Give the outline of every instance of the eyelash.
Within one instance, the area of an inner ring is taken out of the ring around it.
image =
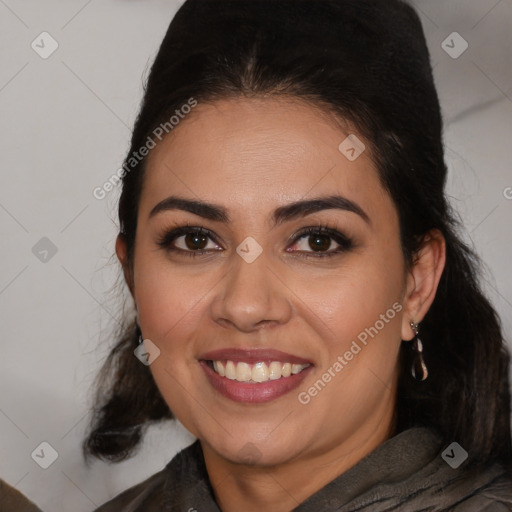
[[[294,235],[291,246],[303,238],[317,235],[328,236],[340,246],[335,249],[328,252],[300,251],[294,251],[301,257],[311,258],[309,257],[319,258],[332,257],[349,250],[353,247],[353,243],[350,238],[336,230],[323,225],[304,228]],[[190,226],[188,225],[172,229],[159,238],[157,242],[158,246],[168,251],[181,254],[188,257],[195,257],[207,254],[212,250],[193,251],[189,251],[177,248],[171,245],[175,240],[181,236],[189,234],[207,236],[210,240],[219,245],[212,232],[202,227]]]
[[[202,227],[198,227],[186,225],[178,228],[172,229],[164,234],[157,242],[157,245],[170,252],[179,253],[188,257],[196,257],[208,253],[208,251],[186,251],[172,246],[171,244],[173,241],[181,236],[189,234],[200,235],[205,235],[218,245],[219,245],[210,231]]]
[[[311,258],[309,257],[320,258],[326,258],[336,256],[351,249],[353,247],[353,243],[351,239],[337,230],[324,225],[317,226],[313,226],[304,228],[294,235],[293,240],[293,244],[297,243],[300,239],[315,236],[327,236],[339,245],[337,248],[328,252],[301,251],[297,251],[297,253],[300,257]]]

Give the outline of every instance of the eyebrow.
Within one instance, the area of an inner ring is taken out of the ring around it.
[[[175,196],[170,196],[154,206],[149,215],[150,218],[161,212],[171,210],[183,210],[213,221],[228,223],[230,219],[226,209],[220,206],[205,202],[196,200],[191,200]]]
[[[364,210],[355,202],[339,195],[332,195],[330,196],[320,197],[309,200],[302,200],[279,207],[274,211],[272,218],[273,224],[276,225],[323,210],[336,209],[354,213],[361,217],[365,222],[371,225],[371,220]],[[191,200],[176,196],[171,196],[163,200],[153,207],[149,215],[150,219],[159,213],[171,210],[182,210],[210,220],[225,223],[230,223],[230,218],[227,209],[221,206],[197,200]]]
[[[273,215],[274,224],[279,224],[283,222],[308,215],[322,210],[335,209],[351,212],[356,214],[362,218],[366,223],[371,224],[370,218],[362,208],[355,202],[339,195],[333,195],[331,196],[321,197],[308,200],[299,201],[277,208]]]

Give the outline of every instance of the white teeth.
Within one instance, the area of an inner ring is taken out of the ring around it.
[[[298,364],[284,363],[277,361],[272,361],[269,366],[264,362],[258,362],[253,365],[243,362],[236,363],[228,359],[225,364],[221,361],[213,361],[213,365],[214,371],[223,377],[241,382],[252,382],[259,383],[282,378],[286,378],[299,373],[310,365],[308,364]]]
[[[228,379],[235,380],[236,378],[236,368],[233,362],[232,361],[228,361],[226,362],[225,371],[225,375]]]
[[[223,363],[220,361],[216,361],[213,363],[215,371],[220,375],[224,377],[225,375],[225,369]]]
[[[280,362],[274,361],[270,364],[269,369],[269,379],[272,380],[276,380],[280,378],[281,378],[281,373],[282,365]]]
[[[291,372],[292,374],[296,374],[301,372],[303,368],[303,365],[297,364],[293,364],[291,368]]]
[[[262,363],[257,363],[253,366],[252,371],[252,377],[251,377],[254,382],[264,382],[269,380],[269,369],[265,363],[261,362]]]
[[[236,380],[242,382],[247,382],[251,379],[252,375],[251,368],[248,364],[243,362],[239,362],[237,365],[236,370]]]

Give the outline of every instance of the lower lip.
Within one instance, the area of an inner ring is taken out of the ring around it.
[[[224,396],[236,402],[253,403],[263,403],[271,401],[280,397],[298,387],[311,369],[312,366],[307,367],[299,373],[291,376],[259,383],[254,383],[240,382],[222,377],[209,367],[206,361],[200,361],[201,366],[207,377],[214,388]]]

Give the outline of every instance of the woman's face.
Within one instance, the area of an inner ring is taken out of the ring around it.
[[[381,442],[390,432],[396,387],[397,361],[403,325],[409,324],[403,310],[407,276],[400,245],[398,216],[391,199],[381,185],[367,148],[363,152],[331,118],[306,104],[283,99],[240,99],[201,104],[150,154],[140,202],[133,267],[133,289],[143,336],[157,346],[161,353],[149,367],[162,394],[175,416],[213,453],[229,461],[273,465],[330,453],[335,457],[348,457],[351,450]]]

